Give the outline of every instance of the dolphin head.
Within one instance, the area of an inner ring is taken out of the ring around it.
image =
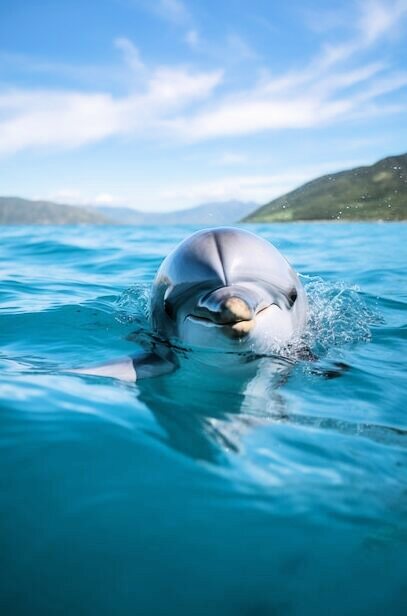
[[[188,344],[205,348],[259,351],[267,345],[284,346],[303,331],[307,320],[307,301],[304,289],[296,274],[285,259],[273,245],[252,233],[242,229],[222,227],[197,232],[185,240],[163,261],[154,281],[151,302],[152,325],[159,335],[167,339],[175,337]]]

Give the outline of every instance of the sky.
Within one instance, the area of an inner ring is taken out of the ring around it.
[[[317,176],[373,162],[385,156],[407,152],[407,0],[291,0],[287,2],[264,0],[0,0],[0,195],[53,200],[64,203],[127,206],[149,211],[169,211],[212,201],[238,199],[262,204]]]

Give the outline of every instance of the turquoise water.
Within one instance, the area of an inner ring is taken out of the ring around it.
[[[273,242],[302,275],[309,295],[311,315],[308,339],[319,359],[315,362],[299,362],[276,372],[271,358],[260,359],[249,382],[241,383],[219,369],[203,368],[197,354],[185,354],[179,372],[132,385],[106,379],[68,374],[65,368],[93,363],[132,353],[150,340],[146,314],[149,286],[162,257],[194,228],[79,228],[3,227],[0,232],[0,466],[1,598],[2,614],[142,614],[221,615],[406,614],[407,596],[407,406],[405,400],[405,334],[407,226],[400,224],[299,224],[249,227]],[[338,371],[338,362],[349,367]]]

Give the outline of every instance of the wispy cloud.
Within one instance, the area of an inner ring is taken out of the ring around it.
[[[279,173],[264,175],[255,174],[251,175],[227,175],[214,180],[170,185],[166,189],[159,192],[159,200],[167,207],[178,207],[180,203],[188,205],[210,201],[222,201],[237,198],[243,200],[252,200],[262,203],[279,196],[316,177],[340,168],[352,167],[360,164],[364,161],[356,160],[348,161],[331,161],[316,165],[306,166],[293,172]]]
[[[407,4],[405,0],[358,0],[355,4],[356,18],[350,18],[349,7],[345,5],[333,7],[319,8],[318,11],[307,8],[304,9],[305,21],[312,30],[321,33],[340,29],[353,30],[356,38],[361,36],[365,43],[371,43],[384,34],[392,36],[397,33],[397,27],[407,11]]]
[[[149,7],[159,16],[166,20],[179,25],[184,25],[190,22],[191,18],[188,8],[181,0],[159,0],[149,4]]]
[[[213,40],[205,38],[196,27],[191,27],[187,31],[183,39],[191,49],[196,52],[208,62],[214,62],[219,63],[221,58],[223,68],[229,69],[238,66],[240,71],[242,71],[242,63],[253,65],[262,61],[262,57],[250,43],[242,35],[235,31],[229,32],[222,37],[221,40]]]
[[[264,71],[249,88],[225,90],[222,67],[204,71],[182,66],[147,66],[136,47],[128,38],[120,37],[114,42],[122,55],[122,64],[129,72],[127,93],[120,95],[109,90],[54,89],[50,88],[22,89],[4,86],[0,93],[0,151],[3,155],[37,147],[74,148],[117,136],[169,139],[186,142],[249,135],[265,131],[316,127],[376,114],[395,113],[403,110],[402,106],[382,102],[380,97],[407,86],[407,73],[394,70],[380,58],[379,42],[392,35],[407,12],[407,0],[391,2],[374,0],[359,5],[358,17],[352,27],[354,34],[336,45],[323,46],[320,52],[306,64],[298,66],[298,70],[271,76]],[[156,7],[164,17],[187,27],[189,16],[187,8],[180,0],[160,0]],[[253,60],[258,56],[246,41],[234,34],[226,43],[235,47],[236,54]],[[191,25],[187,31],[187,43],[193,47],[201,42],[196,30]],[[365,57],[366,49],[370,52],[368,62]]]
[[[218,99],[192,115],[175,118],[168,123],[168,129],[190,141],[251,134],[269,130],[309,128],[378,113],[378,107],[373,104],[378,97],[407,86],[407,73],[393,71],[381,61],[370,63],[361,63],[361,54],[378,43],[384,37],[392,35],[396,27],[407,12],[407,0],[400,0],[391,3],[374,0],[359,5],[357,18],[354,23],[355,35],[339,44],[323,46],[321,52],[299,71],[287,73],[277,77],[270,77],[265,73],[259,83],[248,89],[235,92]],[[403,108],[382,104],[379,111],[383,114],[392,113]],[[351,60],[354,67],[349,66]]]
[[[9,89],[0,93],[0,153],[12,153],[26,148],[41,147],[50,147],[71,148],[102,140],[115,135],[156,135],[167,116],[184,110],[195,101],[203,101],[223,79],[221,71],[205,72],[193,72],[182,68],[158,67],[147,76],[141,89],[134,93],[121,97],[103,93],[84,93],[73,91],[43,90],[25,90]],[[144,66],[135,54],[135,48],[130,46],[126,40],[121,39],[120,43],[132,57],[140,71],[144,71]]]
[[[324,126],[340,121],[369,113],[369,104],[382,95],[399,89],[407,84],[407,73],[393,73],[369,83],[370,77],[377,74],[380,69],[379,64],[360,68],[352,73],[342,72],[328,75],[318,81],[312,78],[305,82],[302,75],[297,84],[289,78],[285,83],[272,81],[263,83],[252,89],[229,95],[197,113],[169,120],[166,124],[168,130],[188,141],[196,141],[230,136],[247,135],[269,130],[298,129]],[[394,112],[394,107],[383,104],[380,109],[382,114]],[[349,93],[347,89],[358,87]]]
[[[196,29],[192,29],[188,30],[185,36],[185,41],[190,47],[194,49],[198,47],[201,41],[198,33]]]
[[[247,42],[243,37],[235,33],[232,33],[227,36],[226,41],[226,46],[229,54],[242,60],[242,59],[251,60],[259,59],[259,55]]]
[[[123,87],[129,83],[129,78],[132,71],[131,67],[127,62],[123,49],[115,41],[115,45],[119,51],[118,61],[106,64],[71,63],[24,53],[0,51],[0,65],[1,69],[0,92],[4,91],[6,81],[5,74],[12,74],[15,78],[23,76],[29,76],[31,81],[34,77],[38,81],[46,79],[47,81],[56,79],[65,83],[75,84],[75,87],[85,88],[111,89],[119,86]]]
[[[386,1],[372,0],[374,1],[360,3],[361,15],[359,26],[360,31],[367,45],[376,42],[381,36],[397,33],[401,20],[407,15],[407,0]]]
[[[128,38],[124,37],[118,37],[114,42],[116,47],[122,52],[124,60],[128,67],[136,74],[140,74],[145,75],[147,69],[141,59],[139,51],[133,43]]]
[[[64,204],[85,206],[94,205],[100,205],[119,206],[126,203],[122,196],[113,195],[109,192],[86,193],[76,188],[65,188],[67,187],[46,194],[31,196],[34,200],[45,200]]]
[[[144,77],[145,81],[148,77],[148,69],[141,57],[139,50],[131,40],[124,36],[119,36],[112,41],[112,47],[116,49],[116,57],[108,64],[94,64],[67,62],[24,53],[8,52],[0,49],[0,95],[5,88],[4,74],[8,73],[14,76],[28,75],[32,78],[34,73],[36,79],[57,80],[74,84],[76,88],[81,88],[85,85],[88,91],[96,85],[99,90],[106,89],[113,89],[112,86],[121,86],[121,88],[128,88],[135,85],[135,78]]]
[[[97,192],[88,191],[84,192],[74,188],[63,188],[49,193],[45,196],[47,200],[78,205],[98,205],[125,206],[160,211],[190,207],[200,203],[238,199],[244,201],[254,201],[260,204],[279,196],[320,175],[329,173],[339,168],[347,168],[359,165],[365,162],[358,159],[351,160],[339,161],[334,160],[315,165],[306,165],[293,171],[268,174],[228,174],[213,180],[173,182],[168,183],[164,189],[160,186],[154,187],[148,184],[137,186],[137,193],[115,194],[109,191]]]
[[[322,26],[323,29],[347,26],[351,33],[350,37],[342,43],[325,45],[320,62],[322,68],[327,68],[336,63],[347,60],[356,54],[366,51],[373,46],[382,38],[393,37],[399,33],[403,20],[407,14],[407,0],[358,0],[355,19],[350,19],[348,9],[323,12],[319,12],[313,19],[316,30]]]

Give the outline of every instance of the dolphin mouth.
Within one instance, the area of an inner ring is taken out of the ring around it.
[[[184,320],[190,319],[201,322],[209,324],[219,328],[228,327],[232,327],[239,324],[244,323],[249,323],[255,320],[260,314],[264,312],[272,306],[277,304],[269,304],[266,306],[261,306],[258,311],[254,314],[247,318],[235,318],[228,321],[220,321],[213,317],[213,315],[207,314],[207,316],[200,315],[194,313],[190,313],[186,315]]]
[[[205,327],[215,328],[231,339],[241,339],[247,336],[251,332],[255,324],[255,319],[234,321],[222,323],[218,323],[209,318],[189,314],[184,318],[187,320],[198,323]]]
[[[198,315],[191,313],[185,316],[185,320],[190,320],[194,322],[197,322],[207,327],[214,327],[220,330],[228,337],[233,339],[246,337],[253,329],[256,323],[257,317],[269,309],[273,304],[269,304],[265,306],[263,304],[255,313],[247,316],[249,318],[234,318],[228,321],[219,322],[218,318],[210,318],[214,315],[208,314],[206,316]]]

